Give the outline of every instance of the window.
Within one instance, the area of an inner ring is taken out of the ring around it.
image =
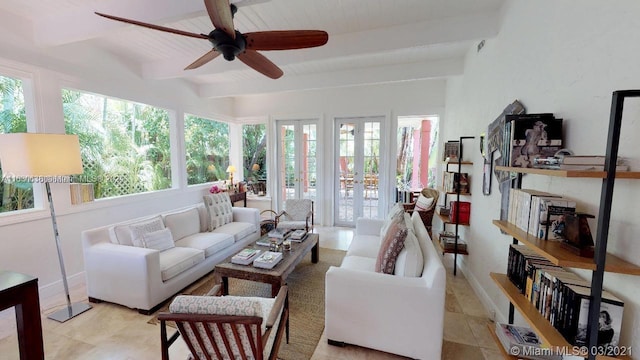
[[[437,132],[438,116],[408,116],[398,118],[397,145],[398,143],[396,174],[397,188],[404,190],[418,190],[426,187],[435,188],[435,166],[436,162],[435,155],[435,144],[437,144]]]
[[[84,174],[74,177],[74,182],[94,183],[95,198],[106,198],[171,188],[171,174],[169,128],[169,116],[166,110],[146,105],[73,90],[63,89],[62,96],[66,133],[79,135]]]
[[[8,77],[0,76],[0,133],[8,133],[27,132],[27,124],[23,89],[21,80]],[[22,182],[4,181],[5,179],[10,180],[10,174],[2,174],[1,170],[2,177],[0,180],[0,212],[6,212],[34,208],[34,200],[32,184]]]
[[[184,125],[186,157],[187,181],[189,185],[198,184],[227,179],[228,177],[226,170],[229,164],[229,149],[230,145],[229,138],[229,125],[225,123],[197,117],[190,115],[186,115]]]
[[[243,144],[243,160],[244,178],[251,184],[266,180],[267,169],[266,166],[266,147],[267,143],[266,124],[248,124],[242,126]]]

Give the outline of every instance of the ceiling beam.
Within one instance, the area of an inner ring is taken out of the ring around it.
[[[364,68],[328,73],[284,77],[275,81],[265,78],[231,82],[221,82],[198,86],[198,92],[199,96],[207,98],[227,97],[263,93],[294,91],[328,88],[367,85],[394,82],[430,79],[459,75],[463,74],[464,58],[456,58],[417,63],[402,64],[386,66]]]
[[[284,51],[274,51],[262,52],[279,67],[302,62],[325,60],[335,58],[392,51],[400,49],[483,39],[494,37],[499,32],[499,18],[497,14],[488,12],[473,15],[427,21],[386,28],[333,36],[331,34],[327,44],[318,48]],[[146,79],[163,79],[204,75],[236,70],[243,70],[247,67],[239,61],[224,63],[222,59],[216,59],[211,63],[194,70],[185,71],[182,69],[203,54],[177,54],[173,59],[143,64],[141,76]]]
[[[98,37],[119,28],[130,26],[124,23],[98,17],[94,12],[100,12],[108,14],[160,25],[164,22],[176,21],[205,14],[202,0],[187,0],[163,2],[161,7],[156,0],[109,0],[96,6],[94,1],[54,15],[56,16],[44,16],[34,19],[34,42],[41,46],[56,46]]]

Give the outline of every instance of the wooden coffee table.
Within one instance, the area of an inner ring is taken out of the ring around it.
[[[222,289],[223,295],[229,294],[228,283],[229,277],[271,284],[271,296],[275,298],[281,286],[285,285],[287,276],[291,273],[300,262],[305,255],[311,252],[311,257],[312,263],[317,263],[319,259],[319,235],[311,233],[302,243],[291,242],[291,251],[283,251],[283,258],[273,269],[267,269],[257,268],[251,265],[240,265],[231,263],[231,256],[223,262],[215,266],[214,271],[215,278],[217,283],[222,283]],[[264,251],[268,251],[268,247],[254,244],[250,247]]]

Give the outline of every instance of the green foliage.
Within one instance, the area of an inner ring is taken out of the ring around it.
[[[229,153],[230,149],[229,136],[229,124],[187,115],[185,118],[185,137],[187,180],[188,184],[200,184],[228,178],[226,170],[229,165]]]
[[[27,124],[22,85],[22,80],[0,76],[0,133],[18,133],[27,131]],[[0,213],[3,212],[33,208],[33,192],[31,183],[6,183],[0,180]],[[0,168],[0,176],[3,175]]]
[[[256,181],[265,177],[266,171],[266,141],[267,137],[265,124],[259,124],[255,125],[244,125],[242,129],[243,131],[243,164],[244,178]],[[254,164],[258,164],[259,170],[256,171],[252,170]]]
[[[171,187],[170,141],[169,136],[169,120],[167,111],[146,105],[112,99],[105,97],[71,90],[63,89],[62,96],[66,133],[79,135],[84,172],[82,176],[77,177],[74,181],[94,184],[95,198],[103,198],[164,189]]]

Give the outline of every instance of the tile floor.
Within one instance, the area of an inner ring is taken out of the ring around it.
[[[43,327],[46,358],[50,360],[88,359],[92,360],[111,359],[160,359],[159,327],[146,323],[152,317],[141,315],[127,308],[111,304],[95,304],[93,309],[65,323],[60,324],[45,317],[65,304],[64,299],[42,299],[41,304],[43,311]],[[454,277],[451,270],[452,264],[452,256],[446,255],[443,260],[447,268],[447,294],[442,359],[471,360],[485,360],[502,359],[494,342],[488,332],[486,325],[489,321],[485,310],[461,272]],[[312,358],[317,360],[340,359],[404,359],[398,356],[350,345],[342,348],[328,345],[324,333]],[[18,359],[16,328],[13,309],[0,312],[0,360]],[[353,234],[352,228],[317,227],[322,247],[341,249],[347,249]],[[171,348],[170,358],[175,359],[186,359],[188,352],[184,343],[177,343]],[[86,289],[81,285],[71,289],[72,301],[86,300]]]

